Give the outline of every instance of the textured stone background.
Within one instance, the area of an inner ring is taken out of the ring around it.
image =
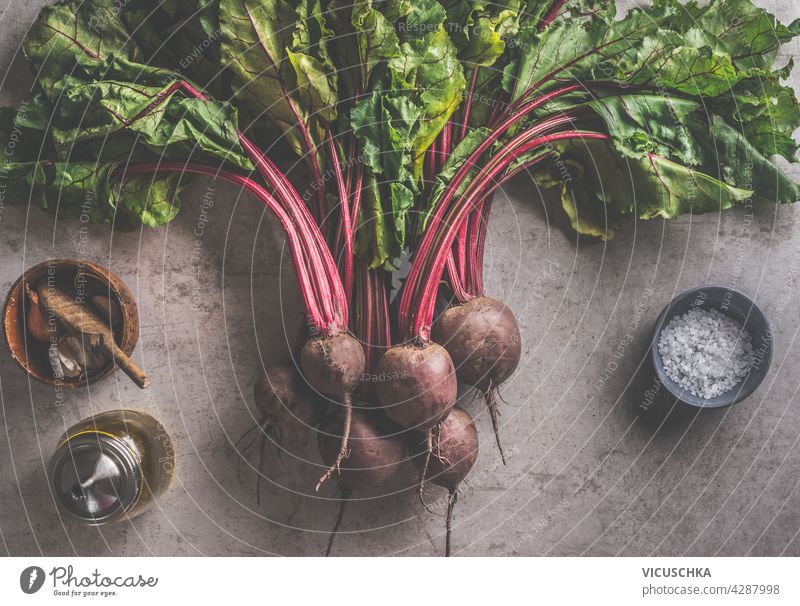
[[[454,548],[464,555],[778,555],[800,555],[800,450],[798,309],[800,258],[800,207],[757,207],[752,219],[744,209],[668,222],[630,222],[610,244],[580,240],[567,231],[551,197],[518,180],[495,203],[487,257],[488,292],[505,299],[519,318],[524,340],[523,364],[503,389],[502,433],[512,455],[506,468],[499,463],[486,413],[467,396],[463,404],[476,418],[482,441],[481,455],[458,503]],[[275,223],[254,201],[219,183],[212,192],[203,182],[195,187],[176,222],[158,230],[111,234],[105,226],[92,226],[85,256],[114,270],[137,295],[143,325],[135,357],[151,377],[153,386],[144,393],[120,374],[57,401],[51,388],[28,380],[4,352],[0,357],[0,537],[0,552],[15,555],[321,555],[336,514],[335,486],[313,495],[319,460],[313,442],[267,460],[264,502],[256,506],[254,469],[245,461],[239,474],[232,442],[253,423],[251,386],[262,364],[283,358],[300,315],[290,267],[282,261],[283,239]],[[648,379],[640,373],[653,319],[674,295],[693,286],[713,283],[736,287],[754,298],[771,319],[775,332],[774,361],[767,379],[753,396],[733,409],[696,415],[662,415],[673,403],[662,399],[646,414],[639,408]],[[46,483],[45,464],[60,433],[79,418],[120,406],[148,411],[162,420],[175,441],[179,472],[169,493],[145,517],[96,530],[59,520]],[[444,521],[425,513],[407,486],[414,473],[409,465],[393,485],[357,495],[346,516],[335,552],[343,555],[442,554]],[[78,222],[19,206],[5,206],[0,217],[0,289],[4,293],[24,269],[49,257],[78,256],[82,245]],[[24,97],[32,78],[16,49],[43,0],[1,0],[0,25],[0,102],[11,105]],[[796,2],[764,2],[789,20],[800,15]],[[198,238],[202,196],[212,195],[214,204]],[[624,350],[615,372],[598,385],[621,343]]]

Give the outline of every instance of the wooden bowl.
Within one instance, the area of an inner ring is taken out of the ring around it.
[[[138,310],[132,293],[118,277],[107,269],[85,260],[65,259],[51,259],[28,269],[13,285],[7,296],[3,310],[3,324],[5,339],[12,358],[32,377],[48,385],[71,389],[97,382],[112,373],[114,366],[112,360],[100,370],[77,378],[57,378],[54,374],[48,358],[47,345],[36,340],[26,331],[26,318],[28,303],[25,287],[28,283],[34,290],[42,279],[54,280],[56,284],[68,287],[74,284],[78,276],[108,286],[110,294],[118,302],[122,316],[121,326],[115,328],[115,337],[119,346],[126,354],[131,355],[138,340],[139,328]]]

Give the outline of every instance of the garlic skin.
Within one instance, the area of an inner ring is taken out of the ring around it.
[[[58,345],[54,343],[48,348],[48,356],[54,379],[65,379],[66,374],[58,352]]]
[[[103,354],[95,351],[91,335],[85,335],[84,339],[71,335],[67,335],[60,338],[57,345],[57,354],[64,376],[70,378],[76,378],[88,373],[92,373],[102,370],[107,364],[107,359]]]

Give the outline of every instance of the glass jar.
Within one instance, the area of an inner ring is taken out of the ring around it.
[[[117,410],[102,413],[81,421],[70,428],[61,438],[58,446],[50,461],[49,476],[59,510],[68,516],[94,527],[141,514],[168,489],[174,470],[174,452],[170,438],[162,424],[148,414],[130,410]]]

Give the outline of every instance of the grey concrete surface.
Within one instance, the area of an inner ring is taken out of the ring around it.
[[[487,257],[487,292],[506,300],[520,321],[525,346],[521,367],[503,389],[502,434],[511,455],[507,467],[500,464],[486,413],[467,393],[463,404],[476,418],[482,442],[480,456],[457,508],[454,547],[461,555],[800,555],[800,438],[798,321],[800,314],[800,207],[760,207],[671,221],[630,221],[609,244],[576,239],[565,227],[553,198],[519,179],[500,195],[493,211]],[[84,240],[79,222],[8,204],[0,215],[0,290],[4,293],[25,268],[50,257],[80,255],[113,269],[135,292],[143,322],[135,358],[152,378],[152,388],[141,392],[121,374],[57,400],[52,388],[30,381],[4,352],[0,357],[0,555],[321,555],[337,511],[335,485],[312,492],[320,464],[312,438],[280,456],[267,456],[262,505],[255,504],[255,451],[241,461],[231,443],[254,422],[251,387],[263,363],[283,359],[300,319],[298,298],[278,227],[251,199],[224,185],[200,183],[192,190],[179,217],[166,228],[111,234],[105,226],[92,226]],[[676,293],[703,284],[729,285],[746,292],[764,309],[775,329],[774,361],[766,380],[751,398],[731,409],[700,414],[663,414],[673,403],[660,397],[647,409],[649,377],[640,371],[654,318]],[[178,469],[174,484],[155,509],[132,521],[101,528],[85,528],[59,519],[47,486],[44,466],[64,428],[91,413],[120,407],[149,411],[164,422],[176,445]],[[335,553],[342,555],[434,555],[443,553],[443,519],[427,514],[407,487],[414,473],[408,465],[392,485],[357,494],[345,517]],[[0,101],[8,105],[24,97],[31,78],[16,51],[42,1],[5,0],[0,21]],[[800,14],[795,2],[768,3],[791,19]],[[214,200],[205,220],[201,217],[203,198]],[[432,487],[428,498],[435,503],[445,495]]]

